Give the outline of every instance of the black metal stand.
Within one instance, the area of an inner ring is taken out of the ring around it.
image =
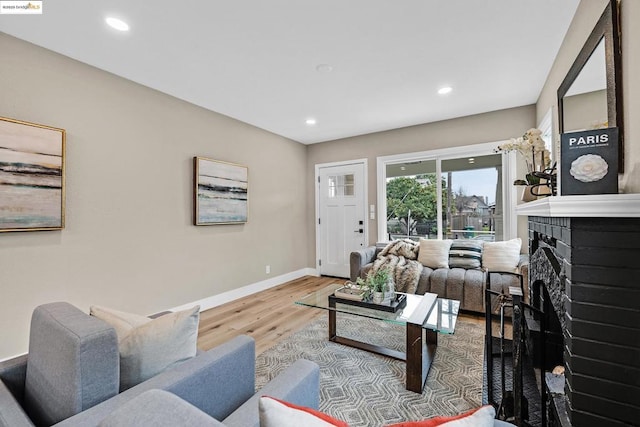
[[[539,314],[540,310],[524,303],[522,288],[522,277],[520,276],[520,287],[510,287],[508,294],[492,290],[490,284],[491,274],[488,274],[487,285],[485,292],[485,317],[486,325],[485,348],[485,355],[487,375],[487,390],[488,402],[496,408],[497,419],[511,422],[519,426],[528,426],[529,415],[528,410],[528,402],[523,392],[523,367],[526,348],[524,338],[524,310],[527,309]],[[500,351],[500,367],[501,395],[500,402],[494,402],[494,358],[495,354],[493,350],[492,324],[495,310],[499,312],[500,329],[499,333]],[[508,308],[512,308],[512,327],[513,331],[512,350],[512,389],[507,391],[505,358],[508,354],[505,347],[505,321],[507,317],[505,313]],[[540,389],[542,426],[546,426],[546,411],[544,410],[546,401],[546,391],[544,386]],[[541,340],[542,357],[544,359],[544,339]],[[544,385],[544,370],[541,370],[541,384]],[[491,304],[494,299],[498,305]]]

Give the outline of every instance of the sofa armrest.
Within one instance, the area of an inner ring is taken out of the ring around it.
[[[0,362],[0,379],[21,405],[23,404],[24,398],[24,391],[26,379],[27,355],[25,354],[12,359]]]
[[[523,278],[523,282],[524,302],[530,304],[529,275],[529,254],[522,254],[519,261],[518,270]]]
[[[228,427],[259,427],[259,398],[266,395],[298,405],[318,409],[319,405],[319,368],[317,364],[303,359],[299,359],[267,384],[239,408],[223,421],[224,425]]]
[[[376,254],[376,246],[371,246],[366,248],[351,252],[350,257],[350,281],[355,282],[360,275],[361,270],[365,265],[374,261]]]
[[[100,423],[98,427],[161,427],[188,426],[225,427],[221,423],[187,402],[171,393],[161,390],[153,389],[140,394],[117,409]]]
[[[167,370],[144,382],[133,387],[106,401],[61,422],[59,426],[96,426],[111,413],[132,399],[146,391],[153,389],[159,389],[169,391],[188,402],[217,420],[224,419],[252,396],[255,390],[255,341],[247,336],[239,336],[204,353]]]

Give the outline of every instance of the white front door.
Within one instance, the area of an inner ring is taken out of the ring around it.
[[[320,274],[324,275],[349,278],[350,252],[365,247],[367,232],[366,228],[367,224],[365,198],[365,162],[333,166],[321,166],[317,169],[318,183],[318,211],[317,226],[319,242],[319,253],[318,266]]]

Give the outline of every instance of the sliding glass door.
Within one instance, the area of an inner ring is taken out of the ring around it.
[[[466,238],[471,239],[478,239],[488,241],[503,240],[503,219],[502,186],[502,156],[498,154],[468,157],[442,160],[441,167],[442,171],[441,176],[446,185],[446,192],[442,196],[444,211],[444,237],[450,239]]]
[[[512,204],[511,185],[504,189],[505,174],[509,175],[509,157],[494,153],[493,148],[496,144],[482,144],[478,146],[378,158],[379,184],[379,241],[407,238],[416,240],[420,238],[474,239],[487,241],[506,240],[514,233],[515,218],[508,207]]]

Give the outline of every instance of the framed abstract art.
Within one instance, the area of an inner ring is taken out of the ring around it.
[[[248,208],[248,167],[201,157],[194,157],[194,225],[234,224],[247,222]]]
[[[15,231],[59,230],[64,228],[65,216],[65,130],[18,120],[0,117],[0,232]]]

